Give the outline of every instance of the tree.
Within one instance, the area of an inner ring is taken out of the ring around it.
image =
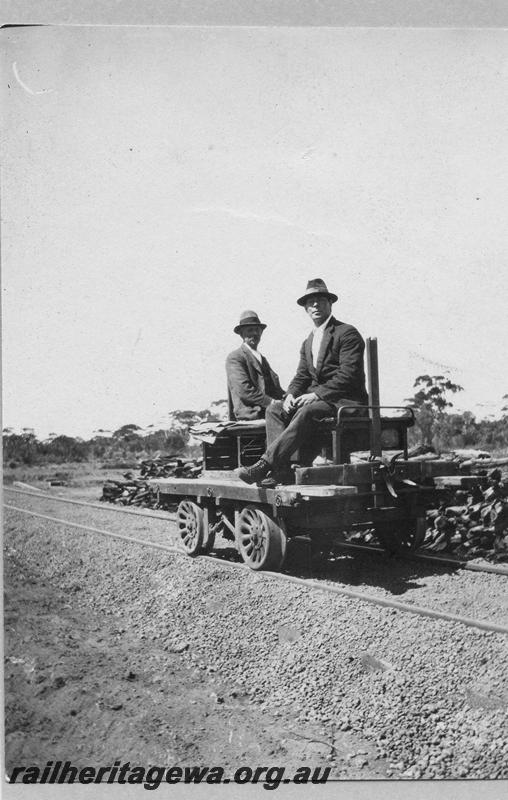
[[[422,375],[416,378],[413,387],[419,390],[412,397],[405,400],[416,408],[416,424],[421,434],[421,443],[426,446],[432,446],[437,424],[442,421],[445,413],[445,409],[453,406],[452,402],[448,400],[447,394],[463,391],[463,387],[454,383],[449,379],[441,375],[434,376]]]
[[[130,424],[126,424],[122,426],[112,434],[114,438],[121,439],[127,438],[133,435],[137,435],[136,432],[141,430],[140,426],[132,423]]]
[[[25,465],[31,465],[37,462],[40,451],[40,444],[35,435],[32,428],[23,428],[23,434],[10,433],[3,436],[3,452],[4,460],[7,461],[14,459],[18,461],[22,461]]]
[[[168,454],[183,453],[188,440],[188,432],[183,430],[168,430],[160,429],[147,434],[144,439],[145,449],[149,452],[163,452]]]
[[[88,456],[88,446],[82,439],[71,437],[64,435],[58,435],[46,446],[47,453],[52,460],[59,462],[85,461]]]

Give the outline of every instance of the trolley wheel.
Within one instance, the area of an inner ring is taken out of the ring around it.
[[[391,553],[405,553],[416,550],[423,544],[426,533],[426,520],[425,515],[411,519],[390,521],[376,524],[375,529],[376,536],[384,549]]]
[[[177,520],[178,532],[182,546],[186,553],[191,556],[197,555],[202,549],[204,537],[204,515],[203,510],[200,506],[193,502],[188,500],[184,500],[179,503],[176,514]]]
[[[237,533],[237,543],[239,552],[244,562],[253,570],[279,570],[285,558],[287,539],[283,520],[276,522],[268,515],[256,507],[245,507],[239,515]]]

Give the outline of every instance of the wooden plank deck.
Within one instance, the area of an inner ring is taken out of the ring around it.
[[[325,498],[339,498],[358,494],[356,486],[322,485],[278,485],[273,488],[247,484],[235,478],[211,478],[207,476],[193,479],[175,478],[154,478],[149,481],[150,486],[158,490],[161,495],[176,495],[193,496],[197,498],[210,498],[237,500],[244,502],[251,502],[284,505],[291,505],[298,499],[318,500]]]

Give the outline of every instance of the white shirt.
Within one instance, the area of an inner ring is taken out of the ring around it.
[[[262,355],[258,352],[260,351],[255,350],[249,346],[246,342],[243,342],[244,346],[248,348],[249,350],[254,356],[258,361],[261,365],[262,361]]]
[[[312,357],[314,366],[316,367],[320,348],[325,329],[332,316],[331,312],[329,316],[320,326],[315,327],[313,332],[312,347]]]

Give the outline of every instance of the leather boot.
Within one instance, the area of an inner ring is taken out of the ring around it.
[[[268,474],[271,470],[271,465],[261,457],[256,463],[249,467],[241,467],[235,470],[235,474],[243,481],[249,484],[258,483],[268,476]]]

